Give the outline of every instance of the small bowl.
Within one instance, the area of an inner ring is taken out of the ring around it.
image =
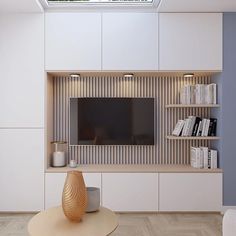
[[[73,168],[77,167],[77,163],[76,160],[70,160],[69,166],[72,168]]]
[[[100,207],[100,189],[95,187],[87,187],[87,196],[88,200],[86,212],[88,212],[86,213],[98,211]]]

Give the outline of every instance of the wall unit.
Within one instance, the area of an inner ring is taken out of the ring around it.
[[[160,66],[159,70],[166,71],[171,71],[186,70],[195,71],[199,70],[202,71],[206,70],[218,71],[222,70],[222,13],[160,13],[159,22],[160,25],[159,30],[160,43],[159,54]]]
[[[43,209],[44,195],[44,180],[43,176],[44,168],[43,160],[44,152],[44,131],[41,129],[0,129],[0,141],[1,145],[0,152],[1,160],[0,183],[1,188],[0,203],[0,211],[39,211]]]
[[[98,186],[101,190],[102,199],[101,203],[103,206],[119,212],[147,212],[170,211],[221,211],[222,203],[222,175],[221,170],[217,169],[211,170],[193,168],[187,165],[98,165],[80,166],[76,169],[84,172],[85,182],[91,186]],[[45,208],[61,204],[61,196],[67,170],[68,171],[73,169],[66,167],[64,168],[50,168],[46,174],[45,183],[46,183]],[[93,173],[94,169],[101,172]]]
[[[222,173],[160,173],[159,178],[159,183],[160,187],[159,190],[160,195],[159,200],[159,210],[162,211],[221,211],[222,203]]]
[[[56,206],[61,205],[63,189],[66,177],[66,173],[46,173],[45,176],[45,209]],[[97,187],[101,189],[101,173],[83,173],[83,175],[86,186],[91,187],[89,186],[96,187]]]
[[[102,70],[136,70],[138,71],[143,70],[158,70],[158,13],[128,13],[104,13],[102,17],[102,60]]]
[[[115,211],[158,211],[158,173],[102,173],[102,191],[103,199],[102,204],[107,207]]]
[[[101,70],[101,13],[74,13],[76,12],[65,13],[59,12],[61,13],[45,13],[45,66],[46,70],[94,70]]]

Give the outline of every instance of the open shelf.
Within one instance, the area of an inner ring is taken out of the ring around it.
[[[174,136],[170,135],[166,137],[167,139],[172,140],[218,140],[221,138],[217,136]]]
[[[218,104],[169,104],[164,107],[168,108],[218,108],[221,106]]]

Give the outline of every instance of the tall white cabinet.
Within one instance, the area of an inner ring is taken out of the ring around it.
[[[181,70],[200,71],[208,70],[217,71],[222,71],[222,14],[220,13],[159,13],[159,22],[160,26],[159,30],[160,46],[159,50],[160,70],[165,71],[177,71]]]
[[[38,211],[43,209],[44,205],[44,14],[37,13],[33,14],[29,13],[25,14],[0,14],[0,68],[1,72],[0,85],[0,105],[1,109],[0,124],[0,157],[1,161],[0,170],[0,187],[1,191],[0,198],[0,211]]]
[[[45,64],[46,70],[51,70],[55,71],[62,70],[101,70],[101,13],[86,13],[64,12],[60,12],[56,13],[45,13]]]
[[[128,12],[126,13],[104,13],[102,17],[102,70],[108,70],[158,70],[158,13],[136,13]]]

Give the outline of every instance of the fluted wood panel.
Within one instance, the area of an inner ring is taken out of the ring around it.
[[[54,109],[54,140],[69,140],[69,97],[151,97],[155,98],[155,122],[155,146],[128,146],[124,145],[116,146],[95,146],[91,145],[71,146],[68,147],[69,159],[75,159],[81,164],[189,164],[190,145],[209,145],[211,141],[197,140],[167,140],[166,136],[171,133],[178,119],[183,119],[190,115],[194,115],[204,117],[210,117],[210,108],[165,108],[165,104],[170,104],[179,103],[179,92],[181,87],[186,84],[209,83],[211,79],[209,76],[201,76],[190,79],[186,79],[182,77],[174,76],[160,76],[136,77],[132,79],[128,79],[116,76],[84,76],[80,78],[62,77],[53,77],[54,91],[53,90]]]

